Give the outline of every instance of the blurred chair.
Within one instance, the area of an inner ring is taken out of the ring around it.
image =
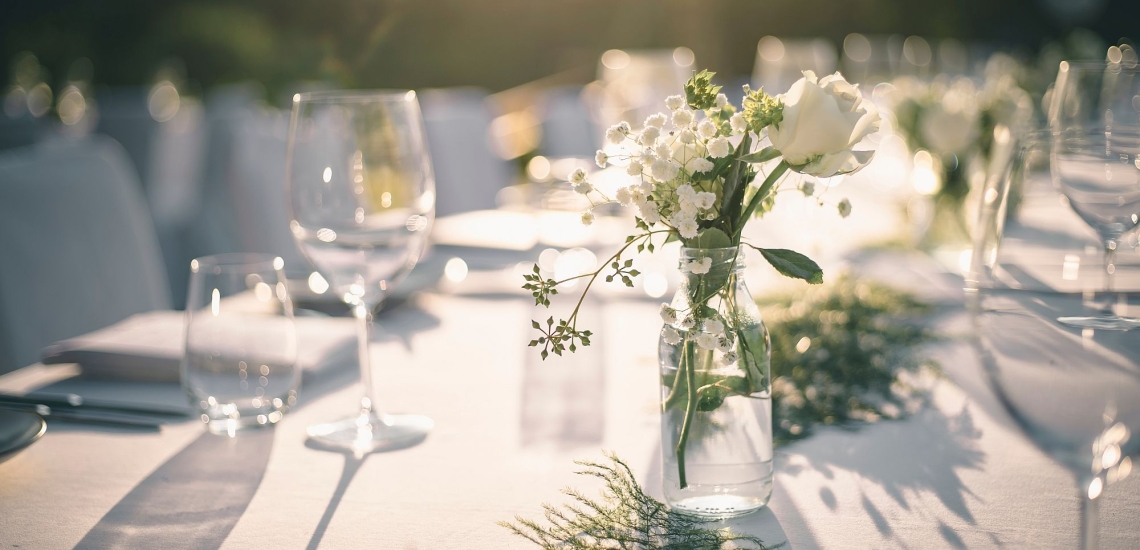
[[[496,115],[483,91],[470,88],[426,90],[419,94],[436,182],[436,216],[442,216],[475,210],[495,208],[496,193],[511,182],[510,165],[492,151],[489,134],[492,122]]]
[[[0,373],[37,362],[42,348],[62,338],[70,338],[115,323],[133,314],[170,307],[170,293],[155,232],[133,168],[123,148],[108,138],[93,137],[77,141],[58,139],[29,147],[0,152]]]
[[[180,308],[185,298],[189,261],[197,255],[187,241],[187,232],[199,213],[201,206],[201,174],[205,160],[206,130],[202,108],[194,99],[179,95],[171,83],[161,83],[149,89],[118,89],[103,93],[99,98],[100,112],[98,131],[119,141],[130,156],[140,177],[158,236],[170,282],[175,306]]]
[[[601,134],[591,119],[589,108],[582,95],[583,88],[579,86],[562,86],[543,91],[538,101],[539,118],[541,122],[542,136],[539,153],[551,157],[591,157],[601,145],[600,138]]]
[[[764,36],[758,44],[751,84],[755,87],[762,87],[773,95],[786,92],[792,85],[803,76],[802,71],[813,70],[818,77],[823,77],[836,71],[838,62],[835,45],[827,39],[820,38],[808,39],[782,39],[772,36]]]

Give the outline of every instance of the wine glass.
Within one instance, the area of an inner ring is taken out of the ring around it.
[[[288,140],[286,180],[291,211],[291,230],[303,253],[324,276],[331,291],[349,305],[358,325],[358,350],[363,394],[358,411],[348,418],[308,428],[309,441],[321,447],[358,454],[406,447],[421,442],[434,425],[428,417],[411,414],[387,414],[379,412],[374,398],[368,346],[373,311],[416,264],[425,247],[434,215],[434,178],[426,145],[420,108],[414,91],[334,91],[295,94]]]
[[[1140,424],[1140,339],[1133,333],[1063,322],[1085,309],[1085,289],[1099,282],[1098,257],[1083,255],[1087,237],[1081,219],[1062,203],[1048,176],[1034,179],[1032,165],[1042,163],[1042,156],[1024,148],[1016,160],[1021,163],[1006,178],[988,182],[967,290],[969,310],[973,328],[971,339],[989,383],[1000,403],[1027,437],[1038,447],[1070,471],[1076,481],[1081,509],[1080,548],[1096,548],[1099,499],[1108,485],[1128,476],[1140,451],[1140,436],[1134,435]],[[1125,314],[1140,312],[1140,258],[1124,258],[1118,265],[1118,306]],[[1037,142],[1042,153],[1052,149],[1051,138]],[[1021,197],[1016,210],[1009,204],[1011,196]],[[1017,184],[1024,188],[1010,193]]]
[[[1113,282],[1116,269],[1115,261],[1122,237],[1140,225],[1140,71],[1135,64],[1074,62],[1062,62],[1054,89],[1050,110],[1050,123],[1053,134],[1051,169],[1054,182],[1067,198],[1071,208],[1098,233],[1104,248],[1104,286],[1108,303],[1095,315],[1078,314],[1064,317],[1061,322],[1069,325],[1107,330],[1128,330],[1140,327],[1140,319],[1118,315],[1112,308]]]

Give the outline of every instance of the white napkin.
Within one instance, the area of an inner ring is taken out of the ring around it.
[[[180,365],[183,357],[185,330],[185,313],[177,311],[153,311],[132,316],[118,323],[84,335],[58,342],[41,351],[43,364],[76,363],[82,366],[83,374],[96,377],[161,382],[178,382],[180,378]],[[315,373],[354,361],[356,337],[352,318],[297,317],[295,321],[297,336],[297,365],[302,371],[303,379]]]

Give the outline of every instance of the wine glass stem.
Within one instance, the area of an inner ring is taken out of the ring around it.
[[[369,307],[362,302],[353,305],[353,314],[357,321],[358,343],[358,353],[361,381],[363,388],[363,393],[361,401],[361,416],[368,416],[375,408],[375,402],[373,398],[373,392],[372,375],[369,346],[373,316]]]
[[[1088,497],[1088,490],[1086,486],[1078,490],[1078,495],[1081,506],[1080,544],[1079,548],[1082,550],[1097,550],[1099,543],[1099,503],[1098,499],[1092,499]]]
[[[1105,276],[1105,285],[1106,293],[1111,304],[1112,299],[1111,295],[1114,291],[1114,285],[1115,259],[1117,244],[1115,239],[1110,239],[1105,242],[1104,266]]]

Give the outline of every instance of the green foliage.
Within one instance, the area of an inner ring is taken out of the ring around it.
[[[699,231],[697,235],[691,242],[686,245],[692,248],[712,249],[723,248],[728,248],[732,246],[731,239],[722,231],[714,227],[709,227]]]
[[[556,280],[541,277],[541,273],[538,265],[533,265],[533,274],[525,274],[524,278],[527,282],[523,285],[522,289],[531,291],[532,295],[535,299],[535,305],[541,305],[549,307],[550,303],[549,296],[558,294],[556,286],[558,284]]]
[[[777,125],[783,120],[783,105],[780,100],[764,92],[763,88],[756,90],[746,89],[742,104],[744,117],[747,121],[750,130],[759,134],[766,127],[773,124]]]
[[[748,245],[756,250],[781,274],[787,277],[802,279],[812,284],[821,284],[823,280],[823,271],[813,260],[797,252],[786,249],[766,249]]]
[[[601,479],[606,484],[600,499],[592,499],[573,489],[565,489],[563,493],[573,499],[573,503],[561,506],[544,505],[546,525],[516,516],[515,522],[499,522],[501,526],[547,550],[579,549],[584,550],[624,549],[633,550],[711,550],[718,549],[731,542],[734,548],[765,548],[761,540],[752,536],[734,534],[731,530],[709,527],[706,520],[671,512],[665,504],[644,493],[626,464],[612,453],[607,453],[608,464],[585,461],[575,461],[586,469],[575,473]]]
[[[854,421],[872,421],[904,415],[908,405],[925,398],[924,393],[904,383],[900,378],[902,372],[914,372],[934,365],[917,354],[917,347],[934,339],[933,333],[915,322],[932,308],[909,295],[879,284],[856,280],[844,274],[833,285],[786,297],[764,311],[772,345],[774,438],[778,444],[809,436],[814,426],[831,424],[841,425]]]
[[[565,320],[559,320],[556,325],[552,316],[546,322],[546,327],[542,326],[538,321],[532,320],[532,327],[543,335],[529,342],[528,347],[543,346],[540,356],[544,360],[552,353],[561,356],[565,350],[576,352],[578,345],[589,346],[592,332],[588,330],[582,331],[577,330]]]
[[[712,85],[712,78],[716,73],[707,70],[703,70],[697,73],[685,84],[684,88],[688,105],[693,109],[704,110],[714,108],[716,97],[722,86]]]

